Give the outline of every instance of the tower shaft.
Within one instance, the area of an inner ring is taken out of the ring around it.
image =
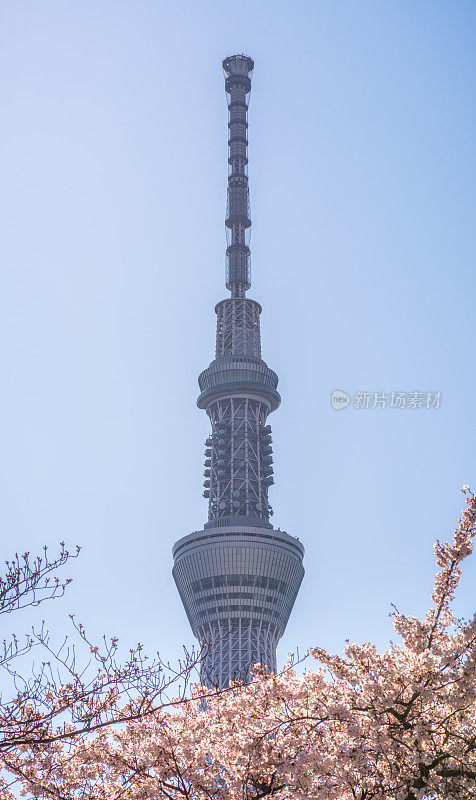
[[[279,406],[278,377],[261,358],[260,323],[261,305],[244,294],[251,287],[249,233],[251,224],[247,167],[247,115],[253,60],[245,55],[234,55],[223,60],[229,115],[229,164],[226,225],[227,237],[226,262],[226,285],[232,295],[216,304],[217,324],[215,360],[199,375],[200,394],[197,403],[210,418],[211,432],[205,443],[204,495],[208,500],[208,519],[203,529],[179,540],[174,547],[174,577],[194,634],[208,650],[202,671],[202,682],[224,686],[236,678],[246,679],[252,664],[259,663],[271,670],[276,670],[276,645],[284,631],[303,577],[303,547],[296,538],[273,528],[269,520],[273,512],[268,499],[268,488],[274,483],[271,429],[267,421],[268,415]]]

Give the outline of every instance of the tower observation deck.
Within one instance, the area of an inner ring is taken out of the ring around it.
[[[247,112],[254,62],[246,55],[232,55],[223,61],[229,115],[227,212],[226,285],[232,295],[216,304],[217,326],[215,358],[199,377],[200,394],[196,404],[207,412],[211,425],[211,432],[205,443],[204,497],[208,499],[208,519],[203,529],[178,540],[173,549],[173,575],[193,632],[206,652],[202,670],[202,683],[224,687],[237,678],[246,679],[252,664],[261,664],[271,670],[276,670],[276,646],[285,629],[304,574],[302,563],[304,549],[296,538],[273,528],[270,519],[273,513],[268,497],[269,488],[274,483],[271,429],[266,417],[279,406],[278,377],[261,358],[260,321],[261,305],[245,295],[251,284],[249,235],[251,224],[248,181],[247,132]]]

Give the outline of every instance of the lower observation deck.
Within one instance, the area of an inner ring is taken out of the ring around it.
[[[259,626],[272,632],[277,641],[284,631],[304,574],[302,563],[304,548],[298,540],[284,532],[264,527],[258,528],[250,525],[209,528],[195,532],[177,541],[173,549],[174,562],[173,575],[194,634],[204,644],[205,626],[236,627],[237,623]],[[243,669],[250,664],[242,664]]]

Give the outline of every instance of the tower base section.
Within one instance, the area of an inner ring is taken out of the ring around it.
[[[211,622],[200,630],[198,639],[204,648],[204,658],[201,667],[201,681],[203,685],[226,687],[232,681],[237,679],[247,682],[251,675],[251,667],[257,664],[272,672],[276,672],[276,647],[281,634],[276,625],[259,622],[248,617]]]
[[[191,534],[178,541],[173,548],[174,562],[173,575],[194,634],[204,648],[204,658],[201,677],[203,683],[225,687],[235,679],[248,680],[252,664],[258,664],[272,671],[276,670],[276,646],[284,631],[304,574],[302,563],[304,549],[300,542],[286,533],[265,527],[231,526],[205,529]]]

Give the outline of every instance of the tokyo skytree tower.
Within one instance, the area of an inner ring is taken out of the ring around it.
[[[196,403],[210,418],[211,432],[205,443],[204,495],[208,500],[208,519],[203,528],[180,539],[173,547],[173,575],[193,632],[206,652],[201,675],[203,683],[225,687],[238,677],[246,681],[252,664],[259,664],[276,671],[276,646],[285,629],[304,574],[302,562],[305,549],[296,538],[274,528],[269,520],[273,513],[268,498],[269,487],[274,483],[271,428],[266,419],[279,406],[278,377],[261,358],[260,323],[261,304],[245,296],[250,284],[250,257],[249,236],[251,224],[247,167],[247,114],[254,60],[244,55],[232,55],[223,60],[229,115],[229,163],[226,227],[226,286],[232,295],[216,304],[217,324],[215,360],[199,375],[200,394]]]

